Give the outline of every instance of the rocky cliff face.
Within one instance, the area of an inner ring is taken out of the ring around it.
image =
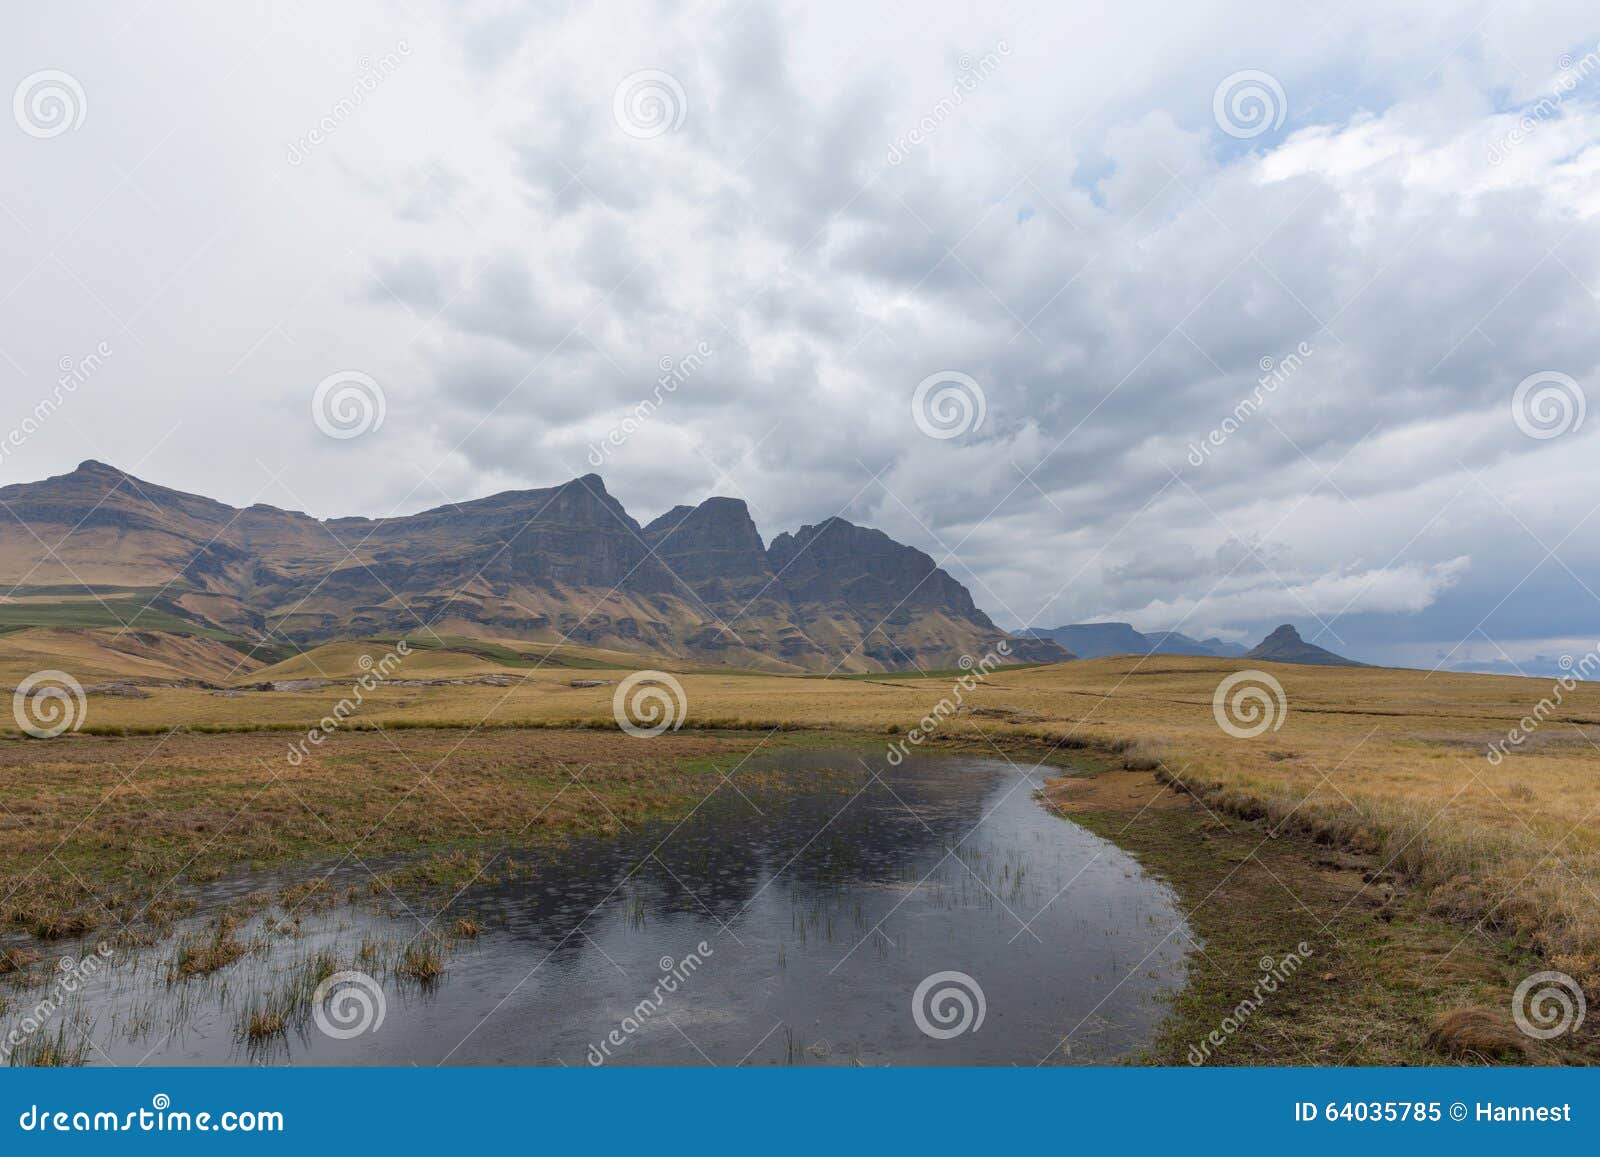
[[[881,607],[893,618],[907,620],[919,610],[945,610],[994,629],[987,616],[976,607],[966,589],[936,565],[926,553],[896,542],[878,530],[856,526],[840,518],[831,518],[820,524],[777,536],[767,556],[795,601],[827,605]]]
[[[727,497],[675,508],[646,526],[640,526],[592,473],[552,488],[506,493],[401,518],[320,520],[260,504],[243,510],[138,480],[101,463],[87,462],[69,475],[0,489],[7,517],[0,526],[0,582],[62,593],[88,586],[120,589],[161,587],[174,613],[251,637],[274,635],[299,642],[416,629],[551,641],[571,641],[774,669],[866,670],[955,666],[964,654],[976,661],[1006,636],[976,607],[966,589],[922,552],[837,518],[778,537],[767,549],[744,503]],[[1058,661],[1071,656],[1051,641],[1009,639],[1013,661]]]
[[[718,604],[759,599],[771,592],[775,581],[762,540],[743,500],[715,496],[695,507],[679,506],[650,523],[643,531],[643,537],[659,561],[707,603]]]

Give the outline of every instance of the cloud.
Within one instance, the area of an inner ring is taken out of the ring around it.
[[[1556,440],[1526,437],[1509,410],[1518,381],[1551,369],[1599,391],[1600,71],[1540,105],[1594,47],[1587,8],[1561,3],[1527,14],[1358,2],[1332,15],[1317,38],[1238,3],[1123,8],[1086,27],[1045,6],[993,11],[932,5],[910,25],[844,6],[554,8],[465,2],[446,23],[384,7],[340,9],[311,31],[223,21],[199,9],[140,13],[120,43],[47,11],[0,49],[12,73],[75,68],[91,106],[83,130],[49,142],[9,133],[0,142],[0,254],[21,280],[0,303],[1,365],[26,396],[60,359],[110,339],[119,351],[96,396],[0,465],[8,481],[54,473],[89,455],[221,498],[377,515],[585,473],[587,448],[651,393],[662,365],[706,343],[716,351],[604,465],[608,486],[642,519],[715,490],[749,499],[767,536],[840,512],[929,550],[1006,626],[1106,618],[1245,638],[1286,619],[1334,631],[1355,658],[1433,663],[1468,636],[1507,644],[1600,633],[1591,514],[1596,417]],[[330,448],[307,429],[305,398],[330,371],[369,372],[391,397],[384,437]],[[917,382],[946,369],[970,375],[985,393],[984,425],[955,440],[927,438],[909,412]],[[1285,93],[1282,127],[1240,139],[1213,119],[1213,94],[1224,76],[1268,71]],[[613,96],[626,75],[667,72],[684,94],[680,128],[642,140],[617,123]],[[297,166],[283,152],[355,82],[359,63],[405,39],[405,62]],[[176,84],[173,69],[191,43],[215,44],[216,75]],[[229,429],[237,452],[217,461],[216,430]],[[299,497],[271,493],[278,469]]]

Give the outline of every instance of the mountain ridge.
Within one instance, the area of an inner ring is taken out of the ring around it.
[[[1234,658],[1245,656],[1245,647],[1215,639],[1196,640],[1177,631],[1141,632],[1124,622],[1092,622],[1047,629],[1028,629],[1024,634],[1054,641],[1083,658],[1095,658],[1127,654],[1179,654]]]
[[[864,671],[955,666],[964,656],[975,660],[1005,639],[1013,661],[1054,662],[1073,657],[1057,644],[1002,632],[972,601],[969,591],[920,550],[836,516],[764,542],[743,500],[719,496],[675,507],[643,527],[592,473],[545,488],[505,491],[404,516],[320,518],[259,503],[241,508],[139,479],[91,459],[70,473],[0,488],[0,503],[11,516],[0,527],[0,582],[10,586],[162,590],[163,608],[246,638],[280,637],[295,643],[420,630],[572,642],[767,669]]]

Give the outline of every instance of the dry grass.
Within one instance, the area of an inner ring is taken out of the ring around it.
[[[249,1011],[244,1017],[242,1033],[249,1042],[260,1043],[286,1034],[288,1022],[287,1016],[283,1010],[271,1007],[261,1007]]]
[[[1600,686],[1578,686],[1515,754],[1492,766],[1484,752],[1551,692],[1548,681],[1376,669],[1270,666],[1290,702],[1280,728],[1253,739],[1230,738],[1213,718],[1212,695],[1222,677],[1247,665],[1233,660],[1154,655],[993,672],[935,732],[935,742],[955,739],[1010,750],[1020,744],[1120,752],[1129,767],[1156,767],[1217,810],[1262,819],[1370,853],[1424,894],[1434,913],[1522,943],[1600,996],[1600,747]],[[298,769],[283,766],[287,736],[176,736],[117,744],[80,736],[0,746],[0,865],[13,884],[87,813],[94,821],[62,851],[74,871],[88,858],[179,868],[188,854],[219,840],[200,860],[269,861],[359,838],[373,825],[390,847],[435,842],[464,833],[506,834],[526,824],[603,828],[612,822],[584,791],[558,792],[570,779],[557,765],[596,766],[583,778],[626,823],[683,795],[663,754],[710,754],[718,743],[683,732],[646,743],[615,735],[610,686],[574,687],[571,669],[511,669],[515,686],[386,687],[371,695],[349,728],[384,726],[382,735],[344,731]],[[742,674],[681,673],[690,727],[820,728],[903,736],[954,689],[954,676],[830,679]],[[156,688],[149,699],[91,698],[90,726],[136,730],[310,726],[330,708],[330,690],[218,697],[197,689]],[[37,899],[41,918],[75,910],[72,881],[42,869],[0,915],[25,924]]]
[[[19,947],[8,947],[0,951],[0,975],[4,975],[23,971],[39,959],[38,954]]]
[[[407,730],[392,734],[338,733],[297,767],[287,762],[282,734],[111,739],[79,737],[0,744],[0,923],[48,937],[165,922],[181,911],[185,883],[357,849],[364,858],[470,840],[518,838],[533,842],[565,833],[606,833],[690,806],[719,781],[704,762],[718,756],[731,765],[756,742],[678,735],[648,741],[602,732],[439,732]],[[227,938],[190,942],[174,967],[179,976],[199,975],[226,964]],[[287,901],[290,907],[336,902],[340,897],[314,880]]]
[[[431,943],[415,942],[407,946],[395,968],[397,974],[427,986],[437,983],[446,970],[443,953],[437,945]]]
[[[187,938],[180,942],[168,973],[169,983],[212,974],[231,964],[246,954],[248,947],[232,936],[231,930],[220,928],[210,937]]]
[[[1522,1034],[1501,1010],[1482,1007],[1465,1007],[1446,1012],[1436,1020],[1426,1039],[1427,1047],[1445,1057],[1478,1063],[1524,1060],[1528,1053],[1529,1038]]]

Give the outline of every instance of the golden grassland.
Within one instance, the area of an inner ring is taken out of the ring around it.
[[[537,841],[583,832],[606,833],[694,805],[718,779],[708,762],[720,756],[733,763],[754,741],[688,735],[649,745],[616,733],[406,731],[339,733],[297,765],[288,761],[284,733],[201,736],[181,733],[123,739],[94,737],[0,744],[0,923],[49,939],[95,932],[143,937],[178,913],[188,885],[234,873],[333,856],[355,865],[396,853],[479,839]]]
[[[1518,945],[1600,995],[1600,686],[1556,690],[1545,680],[1378,669],[1260,665],[1282,684],[1288,705],[1278,727],[1250,740],[1227,735],[1213,715],[1213,693],[1243,661],[1173,656],[1108,659],[992,672],[974,687],[958,687],[960,672],[839,678],[679,671],[686,731],[654,742],[615,735],[612,696],[621,671],[503,665],[442,650],[414,652],[394,673],[398,680],[468,680],[432,686],[389,684],[367,692],[336,738],[297,768],[284,769],[284,747],[328,714],[385,644],[331,644],[293,662],[292,675],[333,681],[307,690],[223,694],[197,687],[146,687],[147,699],[90,694],[83,730],[56,740],[0,742],[4,872],[13,880],[44,857],[67,868],[34,873],[49,887],[21,886],[6,912],[15,920],[67,910],[75,872],[94,873],[107,857],[93,841],[110,839],[141,881],[153,881],[221,832],[227,853],[202,853],[202,872],[254,857],[266,862],[338,842],[304,834],[326,820],[348,842],[395,807],[380,846],[462,834],[461,812],[494,835],[541,805],[572,823],[605,824],[608,807],[625,816],[668,810],[693,794],[682,759],[748,750],[776,731],[831,729],[903,743],[942,701],[952,710],[931,720],[929,744],[963,743],[1016,760],[1088,751],[1155,774],[1216,815],[1258,821],[1266,830],[1366,855],[1381,875],[1403,879],[1420,915],[1458,931],[1444,952],[1465,958]],[[1546,700],[1528,740],[1495,765],[1485,752],[1535,711]],[[564,767],[594,762],[591,744],[613,745],[584,781],[607,807],[574,788]],[[12,678],[17,657],[0,649],[0,680]],[[98,818],[82,834],[68,834],[87,808]],[[711,737],[696,729],[737,730],[743,738]],[[474,682],[487,675],[509,676],[508,686]],[[141,816],[175,816],[169,831]],[[249,798],[248,819],[225,825]],[[414,766],[433,769],[420,788]]]
[[[1554,963],[1600,992],[1600,687],[1579,685],[1499,767],[1485,754],[1553,691],[1543,680],[1393,670],[1267,665],[1284,688],[1289,706],[1280,728],[1253,739],[1234,739],[1216,724],[1211,700],[1219,680],[1246,665],[1234,660],[1159,656],[1098,660],[989,674],[933,731],[935,739],[1023,740],[1106,749],[1138,744],[1139,754],[1219,808],[1266,816],[1380,853],[1434,893],[1439,907],[1527,937]],[[942,700],[956,699],[955,675],[834,679],[739,674],[681,673],[688,727],[779,728],[908,732]],[[366,694],[349,727],[472,726],[614,727],[611,685],[573,687],[612,673],[544,668],[508,671],[513,685],[384,686]],[[232,698],[197,689],[152,688],[147,699],[89,696],[87,729],[163,731],[176,725],[194,728],[313,727],[350,689],[336,684],[304,691],[243,693]],[[462,675],[455,656],[409,656],[396,677],[421,679]],[[329,677],[353,678],[359,648],[336,645]]]

